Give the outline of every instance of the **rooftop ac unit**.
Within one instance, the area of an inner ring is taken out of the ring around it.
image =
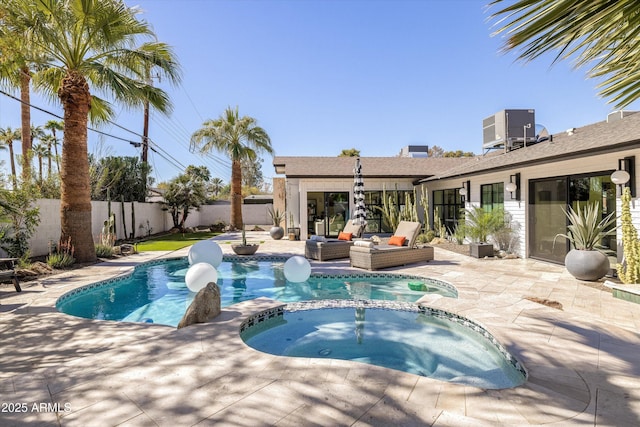
[[[536,142],[535,118],[535,112],[532,108],[527,110],[521,109],[510,109],[501,111],[483,120],[483,149],[488,150],[502,148],[507,151],[512,149],[519,148],[528,144],[532,144]]]

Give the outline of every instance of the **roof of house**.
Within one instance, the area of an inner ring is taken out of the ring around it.
[[[557,134],[553,134],[551,140],[544,141],[539,143],[507,152],[493,152],[484,156],[477,156],[470,162],[446,170],[442,173],[426,177],[423,181],[465,176],[490,171],[500,170],[589,156],[604,152],[618,151],[633,148],[640,148],[640,114],[627,112],[627,116],[610,122],[604,121],[581,127]],[[611,165],[612,170],[616,165]]]
[[[444,173],[453,168],[472,161],[473,158],[419,158],[397,157],[360,157],[363,177],[394,178],[413,178],[417,179]],[[288,177],[298,178],[307,177],[324,178],[353,177],[355,162],[355,157],[299,157],[277,156],[272,160],[277,173],[284,174]]]

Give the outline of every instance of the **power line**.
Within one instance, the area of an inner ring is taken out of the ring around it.
[[[150,147],[153,150],[170,164],[180,170],[184,170],[185,166],[178,160],[159,146],[158,144],[149,139],[149,142],[154,144],[159,149],[166,154],[163,154]],[[62,120],[64,120],[64,117],[38,106],[25,102],[18,98],[0,89],[0,93],[10,98],[37,110]],[[126,142],[137,148],[141,146],[141,142],[134,141],[107,133],[88,126],[87,129],[101,135]],[[107,120],[108,123],[134,135],[142,137],[139,133],[126,128],[110,120]]]

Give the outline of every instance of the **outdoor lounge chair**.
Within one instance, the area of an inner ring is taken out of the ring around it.
[[[434,248],[430,246],[420,247],[415,247],[417,236],[420,234],[421,224],[417,222],[401,221],[395,231],[394,236],[403,236],[406,240],[406,246],[396,246],[387,244],[375,245],[352,246],[349,253],[351,266],[371,270],[397,266],[424,261],[429,261],[434,259]]]
[[[323,261],[334,259],[346,258],[349,257],[349,250],[354,243],[354,240],[342,240],[331,238],[332,239],[316,240],[307,239],[305,247],[305,256],[308,258]],[[352,238],[361,238],[365,227],[358,224],[354,224],[350,219],[345,225],[343,232],[352,234]]]

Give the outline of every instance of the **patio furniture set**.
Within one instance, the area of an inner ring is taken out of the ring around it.
[[[416,247],[416,239],[420,233],[421,225],[417,222],[401,221],[387,244],[375,244],[369,239],[361,238],[365,227],[348,221],[337,239],[318,238],[314,236],[305,243],[305,257],[321,261],[350,257],[350,266],[370,270],[374,270],[433,260],[434,256],[434,249],[430,246]]]

